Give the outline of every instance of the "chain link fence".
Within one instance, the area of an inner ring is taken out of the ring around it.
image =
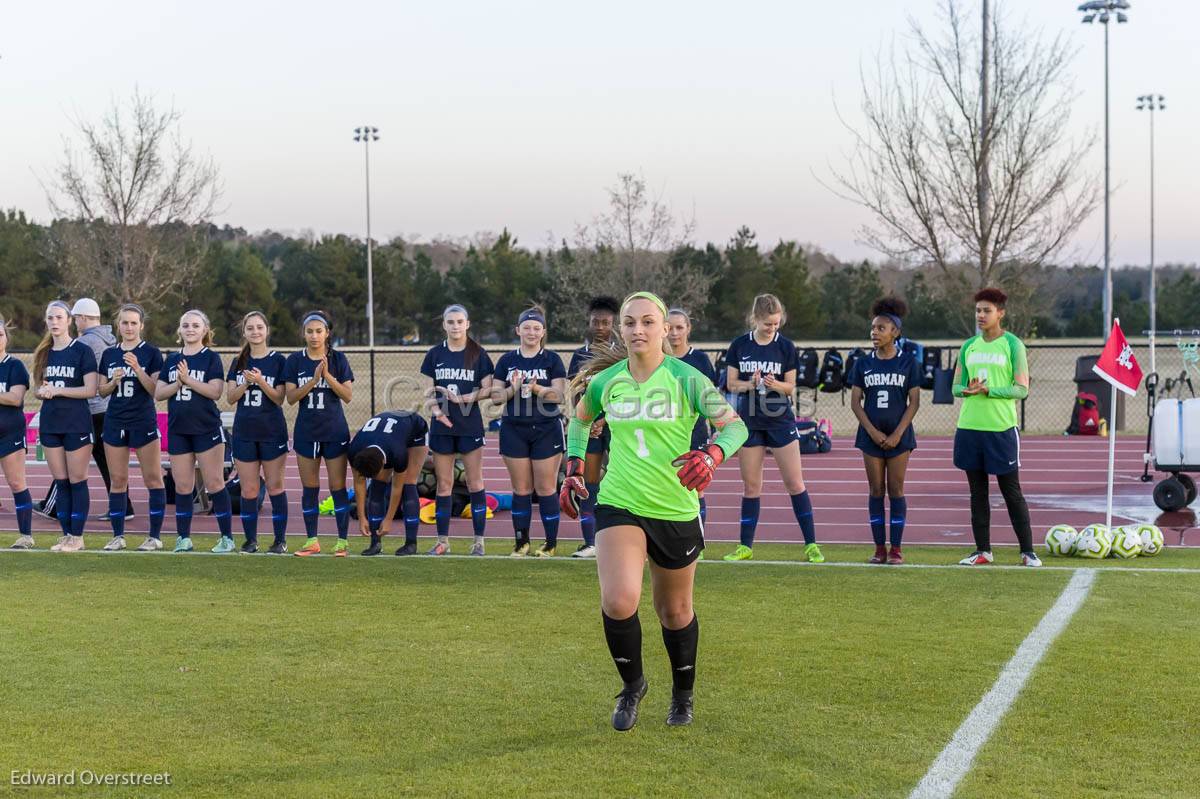
[[[428,347],[343,348],[355,374],[354,399],[345,409],[351,429],[359,427],[375,412],[388,409],[423,410],[423,384],[419,369]],[[1026,342],[1032,383],[1029,398],[1021,404],[1022,430],[1028,434],[1061,434],[1068,425],[1078,388],[1075,382],[1077,360],[1081,357],[1098,355],[1104,344],[1098,340],[1075,340],[1067,342]],[[858,428],[849,406],[849,392],[823,393],[813,389],[799,389],[795,404],[799,415],[830,419],[835,435],[849,435]],[[1177,380],[1185,369],[1185,355],[1174,340],[1159,340],[1156,350],[1161,396],[1168,383],[1174,396],[1190,395],[1188,387]],[[914,423],[920,434],[951,434],[956,426],[959,405],[933,405],[931,391],[923,391],[921,408]],[[1146,394],[1143,389],[1135,398],[1119,398],[1116,428],[1124,433],[1145,435],[1148,425]],[[798,346],[815,348],[820,354],[835,346],[844,355],[862,342],[798,342]],[[1150,371],[1149,344],[1142,338],[1130,342],[1145,373]],[[932,341],[925,346],[941,346],[946,367],[956,357],[961,341]],[[714,362],[724,348],[724,344],[698,343],[693,346],[708,353]],[[563,356],[565,366],[577,344],[560,344],[547,347]],[[30,391],[25,402],[26,411],[36,411],[41,403]],[[237,352],[231,348],[217,348],[226,366]],[[496,418],[502,408],[483,404],[485,418]],[[493,362],[509,347],[490,345]],[[296,408],[284,406],[289,425],[294,419]],[[1200,389],[1200,371],[1191,371],[1192,382]],[[31,367],[32,354],[14,353]]]

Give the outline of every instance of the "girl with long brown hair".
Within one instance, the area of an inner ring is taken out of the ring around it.
[[[102,435],[107,462],[110,470],[109,517],[114,536],[104,550],[116,551],[125,549],[124,525],[128,496],[130,449],[136,450],[144,484],[148,491],[149,535],[137,551],[157,551],[162,549],[161,534],[166,502],[166,495],[161,463],[161,444],[155,402],[157,379],[165,363],[160,350],[142,339],[146,314],[140,305],[129,303],[119,307],[114,321],[119,335],[118,344],[105,350],[101,357],[99,394],[109,398]]]
[[[70,307],[63,301],[53,301],[47,307],[45,317],[47,333],[35,350],[33,377],[37,385],[36,396],[43,401],[39,414],[39,435],[57,490],[56,511],[63,535],[51,549],[55,551],[78,551],[84,549],[83,532],[89,509],[87,478],[93,439],[93,426],[87,400],[97,393],[97,363],[92,348],[70,337]]]
[[[251,311],[242,318],[239,326],[243,343],[242,349],[231,364],[226,379],[226,400],[236,408],[232,434],[232,455],[240,483],[240,516],[245,537],[241,552],[248,554],[258,552],[257,535],[261,473],[264,477],[272,511],[274,538],[269,553],[286,554],[287,498],[284,489],[284,474],[288,449],[288,430],[281,406],[285,399],[285,382],[283,378],[286,362],[285,356],[269,348],[269,326],[265,315],[259,311]]]

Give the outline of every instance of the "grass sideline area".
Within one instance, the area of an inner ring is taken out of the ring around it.
[[[800,546],[761,544],[750,564],[705,563],[696,582],[702,634],[695,725],[675,731],[663,725],[670,677],[647,590],[641,609],[649,692],[634,732],[615,734],[607,721],[619,684],[602,640],[594,563],[486,558],[319,558],[121,554],[0,553],[0,596],[11,622],[0,627],[0,704],[6,711],[0,754],[5,789],[10,771],[170,772],[174,787],[155,791],[182,796],[646,796],[906,796],[1068,582],[1069,570],[793,566],[804,557]],[[1200,704],[1194,665],[1200,646],[1200,550],[1169,549],[1157,557],[1124,562],[1045,558],[1048,565],[1104,569],[1080,612],[1053,646],[955,796],[1186,796],[1200,781],[1191,710]],[[906,547],[912,564],[955,563],[967,547]],[[828,546],[830,564],[865,562],[870,547]],[[20,796],[79,795],[79,788],[20,788]],[[142,796],[146,788],[104,788],[91,795]],[[1016,549],[997,548],[998,564],[1016,563]],[[506,554],[508,539],[494,537],[490,553]],[[721,543],[707,550],[713,560],[733,547]],[[100,549],[107,537],[88,536],[89,552]],[[1199,571],[1152,574],[1164,567]]]

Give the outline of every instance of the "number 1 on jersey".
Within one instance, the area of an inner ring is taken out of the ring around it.
[[[642,458],[646,458],[650,456],[650,452],[645,441],[644,430],[640,428],[636,428],[634,432],[638,442],[637,455]]]

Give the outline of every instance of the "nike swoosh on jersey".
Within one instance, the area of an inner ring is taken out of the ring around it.
[[[696,549],[695,545],[693,547],[686,552],[685,555],[690,556]]]

